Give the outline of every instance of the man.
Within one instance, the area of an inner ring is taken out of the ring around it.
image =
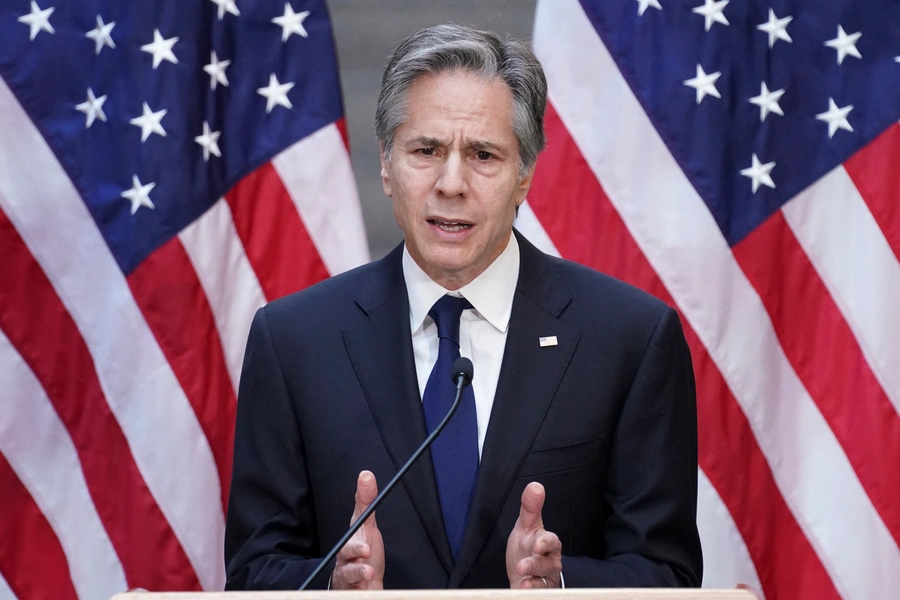
[[[695,397],[690,359],[676,312],[646,294],[589,269],[542,254],[512,229],[516,208],[524,201],[543,140],[546,83],[537,58],[523,45],[467,28],[444,25],[417,32],[398,46],[384,74],[375,128],[381,145],[383,182],[405,242],[383,259],[261,308],[252,326],[240,387],[233,477],[226,532],[227,588],[297,588],[377,493],[377,482],[386,482],[408,458],[443,414],[450,380],[448,361],[461,353],[474,361],[473,393],[429,451],[312,586],[348,589],[476,587],[697,586],[701,581],[702,562],[695,520],[697,475]]]

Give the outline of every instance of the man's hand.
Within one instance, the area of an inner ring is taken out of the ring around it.
[[[363,525],[337,554],[331,585],[331,589],[352,589],[375,590],[383,589],[385,562],[383,541],[373,513]],[[354,523],[376,497],[378,492],[376,479],[371,471],[362,471],[358,478],[354,511],[350,523]]]
[[[509,537],[506,552],[506,566],[511,589],[519,589],[561,587],[561,543],[557,535],[544,529],[541,513],[545,498],[545,491],[541,483],[531,482],[522,493],[520,515]]]

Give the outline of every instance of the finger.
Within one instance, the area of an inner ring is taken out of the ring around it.
[[[545,589],[552,586],[548,578],[545,584],[545,580],[540,577],[527,577],[521,581],[520,587],[524,589]]]
[[[559,538],[555,533],[548,531],[544,531],[535,537],[532,548],[532,553],[536,555],[548,555],[561,554],[561,542]]]
[[[371,548],[368,543],[362,541],[350,539],[339,552],[337,558],[338,563],[342,563],[351,562],[357,559],[368,559],[371,555]]]
[[[530,482],[522,492],[520,514],[516,525],[527,530],[542,528],[541,511],[544,503],[545,495],[544,487],[539,482]]]
[[[558,556],[532,556],[519,561],[516,566],[516,571],[520,576],[527,577],[556,577],[557,573],[561,571],[561,558]]]
[[[342,566],[337,574],[340,579],[344,581],[346,585],[353,585],[374,579],[374,570],[370,565],[363,563],[352,563],[347,565]]]
[[[358,477],[354,511],[351,521],[351,523],[356,521],[374,500],[378,493],[377,484],[374,474],[367,470],[363,470]]]

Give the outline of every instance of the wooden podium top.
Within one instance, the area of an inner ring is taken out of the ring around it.
[[[573,589],[527,590],[493,589],[489,590],[396,590],[374,591],[302,591],[198,592],[132,592],[116,595],[111,600],[386,600],[390,599],[409,600],[512,600],[521,596],[533,600],[758,600],[752,592],[742,589],[717,590],[713,589]]]

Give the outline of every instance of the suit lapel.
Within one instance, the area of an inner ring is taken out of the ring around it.
[[[414,357],[412,352],[408,300],[401,264],[402,244],[382,260],[383,276],[373,278],[358,294],[356,302],[368,316],[359,323],[344,330],[343,337],[351,361],[362,386],[380,434],[396,469],[402,466],[426,437],[426,428],[418,388]],[[440,559],[448,573],[453,569],[453,560],[443,523],[437,487],[431,462],[426,453],[404,476],[402,483]]]
[[[478,477],[460,555],[450,578],[449,587],[459,587],[481,550],[502,508],[572,357],[580,335],[578,331],[557,319],[572,298],[563,283],[555,274],[551,260],[535,248],[521,236],[517,235],[520,248],[520,275],[514,299],[501,371],[482,454]],[[557,335],[558,346],[541,347],[538,338]]]

